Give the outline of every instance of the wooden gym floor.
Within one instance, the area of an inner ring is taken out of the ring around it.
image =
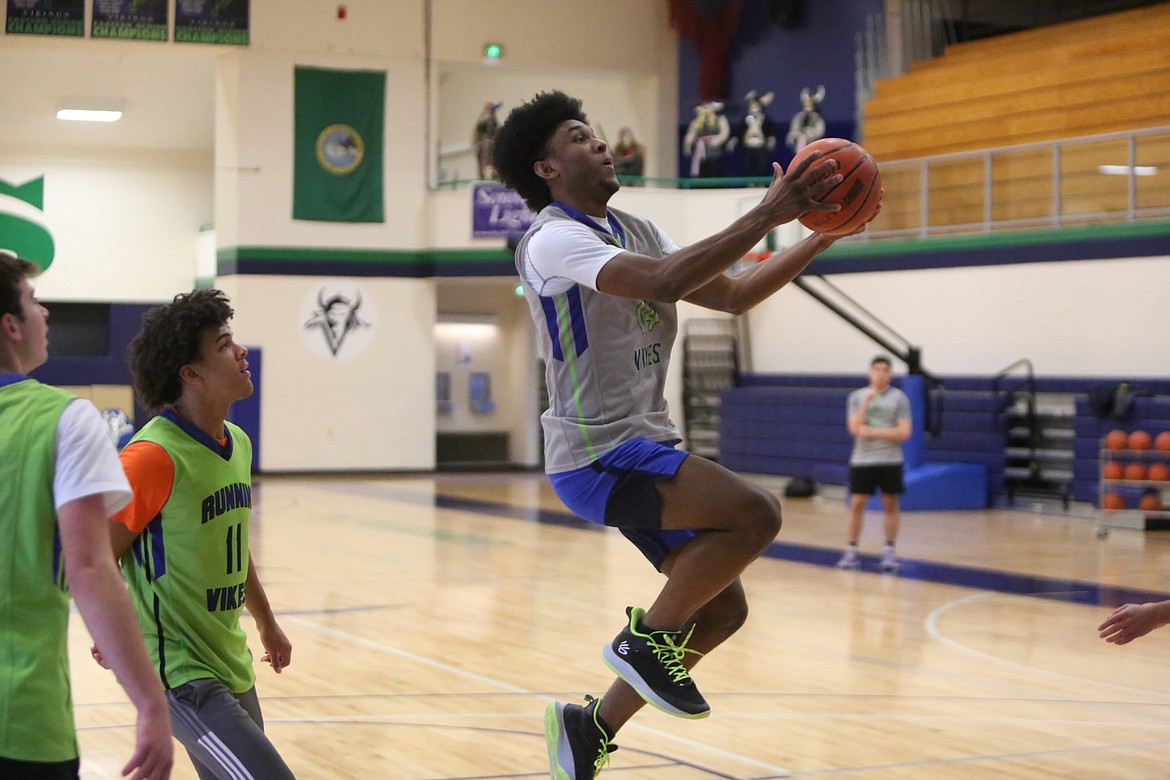
[[[1099,539],[1092,518],[1005,511],[906,514],[900,541],[902,572],[835,570],[846,512],[840,496],[784,500],[785,524],[772,553],[756,562],[744,577],[753,613],[739,634],[703,661],[695,675],[714,712],[704,721],[683,721],[646,707],[621,733],[605,777],[623,780],[808,777],[889,778],[1153,778],[1170,776],[1170,627],[1119,648],[1097,639],[1095,628],[1117,599],[1152,600],[1170,591],[1170,533],[1117,530]],[[584,693],[601,694],[611,679],[599,651],[622,626],[626,604],[649,605],[662,579],[616,531],[592,528],[566,514],[540,474],[465,474],[382,477],[268,477],[257,479],[252,550],[282,626],[294,643],[293,664],[279,676],[258,663],[258,687],[270,736],[300,779],[476,780],[548,777],[541,713],[551,698],[580,702]],[[89,637],[75,613],[71,641],[75,704],[85,779],[114,778],[131,751],[133,713],[111,676],[89,660]],[[870,514],[862,547],[872,555],[880,548],[880,515]],[[174,778],[196,778],[190,761],[179,751]],[[261,655],[254,628],[247,622],[254,654]]]

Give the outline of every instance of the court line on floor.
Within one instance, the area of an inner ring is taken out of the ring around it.
[[[299,616],[290,616],[288,620],[315,631],[348,641],[376,651],[382,652],[450,674],[485,686],[547,700],[547,696],[531,690],[473,672],[461,669],[338,629],[322,625]],[[687,738],[680,737],[637,723],[628,723],[627,727],[655,737],[700,749],[711,754],[736,761],[748,766],[774,773],[779,777],[789,776],[790,770]]]
[[[1140,602],[1170,599],[1169,593],[1027,574],[935,561],[905,558],[897,577],[1041,598],[1053,598],[1078,603],[1114,606],[1129,602]],[[565,510],[553,510],[436,493],[432,496],[392,489],[377,493],[382,498],[416,504],[431,504],[436,508],[475,512],[503,518],[517,519],[594,531],[605,531],[602,527],[588,522]],[[764,557],[830,567],[834,567],[840,555],[839,549],[776,541],[764,553]],[[877,571],[878,556],[861,554],[862,565]]]
[[[1168,740],[1156,740],[1087,747],[1077,747],[955,758],[942,758],[920,761],[803,771],[791,775],[796,778],[823,775],[832,775],[889,770],[972,764],[989,761],[1004,761],[1022,759],[1033,759],[1039,757],[1090,753],[1121,748],[1153,748],[1169,744]]]
[[[1004,594],[996,592],[984,592],[969,595],[943,604],[931,611],[924,620],[924,628],[930,637],[954,650],[969,656],[1019,670],[1040,674],[1055,679],[1079,685],[1090,685],[1124,693],[1169,698],[1170,694],[1146,689],[1140,689],[1057,672],[1026,664],[1021,663],[972,648],[946,636],[938,625],[939,618],[952,610],[979,601]]]
[[[1116,606],[1128,602],[1143,602],[1170,599],[1170,593],[1028,574],[921,559],[903,558],[898,578],[945,584],[1040,598],[1057,599],[1074,603]],[[606,530],[563,509],[557,510],[442,494],[410,491],[394,485],[380,485],[358,490],[350,483],[343,488],[348,492],[415,505],[479,513],[502,518],[524,520],[597,532]],[[776,541],[764,552],[763,557],[829,567],[834,567],[840,555],[839,549]],[[861,554],[862,574],[876,573],[879,556]],[[331,485],[322,485],[323,489],[338,489]]]

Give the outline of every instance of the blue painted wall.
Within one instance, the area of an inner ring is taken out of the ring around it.
[[[824,84],[827,96],[821,107],[829,136],[853,138],[855,109],[854,66],[855,35],[864,28],[867,15],[884,12],[885,0],[803,0],[800,23],[792,28],[785,28],[770,20],[771,0],[742,0],[741,23],[728,62],[730,92],[727,116],[734,134],[743,124],[743,95],[753,89],[760,93],[773,91],[776,98],[766,112],[777,125],[778,142],[774,158],[786,166],[793,153],[782,143],[789,120],[801,108],[799,94],[802,87]],[[693,41],[682,39],[679,50],[679,107],[680,141],[690,121],[699,96],[699,62]],[[726,165],[725,176],[739,175],[742,164],[737,152]],[[686,175],[687,168],[680,159],[679,176]]]

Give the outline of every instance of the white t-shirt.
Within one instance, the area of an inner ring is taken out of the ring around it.
[[[553,296],[564,292],[577,283],[596,290],[596,279],[601,269],[609,260],[626,250],[620,246],[610,244],[602,240],[587,226],[573,219],[556,219],[543,226],[529,241],[527,249],[527,261],[524,266],[528,282],[540,296]],[[679,247],[655,225],[659,245],[665,255],[677,251]],[[601,231],[613,235],[608,222],[590,217]]]
[[[107,518],[130,503],[132,493],[107,427],[94,405],[89,400],[77,399],[67,405],[59,420],[55,436],[56,462],[53,489],[56,509],[71,501],[97,494],[103,495]]]

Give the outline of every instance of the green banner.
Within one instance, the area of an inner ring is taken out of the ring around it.
[[[350,222],[384,222],[383,191],[383,138],[385,73],[381,71],[345,71],[296,67],[295,75],[293,219]]]

